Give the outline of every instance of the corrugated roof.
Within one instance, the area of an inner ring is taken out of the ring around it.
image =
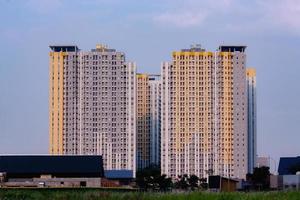
[[[38,177],[43,174],[44,175],[51,175],[57,177],[103,177],[104,173],[103,167],[102,156],[83,156],[60,156],[38,155],[30,155],[26,156],[18,155],[11,155],[9,156],[0,156],[0,172],[6,172],[8,177],[17,178],[21,178],[25,177],[27,178],[34,177]]]
[[[133,177],[133,171],[131,170],[105,170],[104,173],[106,178],[111,179],[132,179]]]
[[[281,157],[279,163],[278,171],[279,175],[290,175],[295,174],[294,170],[292,170],[296,168],[294,167],[299,167],[300,169],[300,156],[296,157]]]

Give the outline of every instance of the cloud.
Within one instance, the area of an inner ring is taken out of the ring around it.
[[[183,27],[181,28],[195,26],[199,25],[206,19],[207,15],[208,14],[204,12],[198,13],[187,12],[177,13],[171,13],[167,12],[165,13],[164,13],[154,17],[154,20],[162,24],[167,24],[174,25],[177,27]]]
[[[296,34],[300,34],[300,0],[255,0],[251,1],[237,0],[220,0],[216,1],[208,0],[186,0],[184,1],[174,0],[172,1],[167,1],[164,8],[153,16],[152,19],[156,24],[174,26],[178,28],[188,28],[205,26],[206,28],[224,30],[234,32],[245,32],[248,34],[254,34],[258,32],[270,31],[277,32],[286,32]],[[210,24],[218,25],[213,27]]]
[[[268,20],[268,22],[274,25],[283,30],[287,29],[292,32],[300,33],[300,1],[298,0],[283,0],[285,1],[279,0],[264,0],[259,3],[263,6],[265,15],[264,17]]]
[[[211,15],[217,12],[225,12],[229,8],[233,1],[234,0],[218,0],[218,4],[214,1],[208,0],[188,0],[182,1],[174,0],[172,1],[168,1],[167,7],[165,10],[153,16],[154,22],[164,25],[166,24],[175,26],[181,28],[201,26]]]
[[[61,0],[30,0],[28,1],[27,2],[27,6],[31,9],[40,14],[47,14],[51,13],[51,12],[56,10],[61,7],[63,3],[62,2]]]

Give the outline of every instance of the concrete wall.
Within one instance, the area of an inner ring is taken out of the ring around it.
[[[300,188],[300,175],[284,175],[282,176],[283,178],[283,189],[286,190],[295,190],[295,189],[299,190]]]
[[[20,179],[8,180],[10,181],[4,183],[3,186],[10,187],[101,187],[101,178],[32,178],[34,179],[30,179],[24,180]]]

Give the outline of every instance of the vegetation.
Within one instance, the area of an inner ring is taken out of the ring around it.
[[[148,190],[157,191],[167,191],[171,189],[172,187],[172,180],[165,175],[161,175],[161,174],[160,170],[158,166],[153,165],[149,167],[137,172],[136,183],[139,188],[144,191],[150,191]]]
[[[195,175],[191,175],[189,176],[185,174],[186,175],[180,176],[179,176],[177,181],[174,183],[174,187],[173,188],[185,191],[205,190],[208,188],[208,183],[207,185],[206,180],[205,178],[201,178],[201,179]]]
[[[166,175],[161,175],[161,172],[159,166],[152,165],[149,167],[144,169],[137,172],[136,182],[137,188],[141,191],[147,192],[152,191],[156,191],[165,192],[174,190],[175,191],[180,192],[203,191],[207,190],[208,186],[206,178],[200,178],[195,175],[190,175],[185,174],[177,178],[173,183],[170,177],[169,179]],[[247,174],[247,181],[244,187],[244,190],[249,191],[270,191],[270,174],[269,167],[263,167],[259,167],[255,168],[253,174]],[[207,173],[212,174],[212,170]]]
[[[207,185],[206,180],[205,178],[200,179],[195,175],[191,175],[189,176],[185,174],[186,175],[179,176],[177,181],[173,183],[172,180],[165,175],[161,175],[161,172],[158,166],[153,165],[149,167],[137,172],[136,183],[138,188],[142,190],[143,191],[159,191],[163,192],[170,191],[174,189],[185,191],[192,191],[200,189],[207,189]]]
[[[253,174],[247,174],[247,180],[251,185],[252,188],[248,188],[250,189],[259,190],[257,191],[264,190],[268,190],[270,187],[270,176],[269,167],[264,167],[264,166],[262,167],[258,167],[254,168],[254,170]]]
[[[175,193],[153,193],[145,192],[141,193],[137,192],[127,192],[107,191],[99,189],[87,189],[83,188],[67,189],[49,189],[41,188],[39,189],[0,189],[0,200],[80,200],[84,199],[93,200],[299,200],[300,196],[300,192],[269,192],[247,193],[217,193],[197,192]]]
[[[136,189],[106,188],[14,188],[0,188],[0,200],[81,200],[79,199],[100,200],[159,200],[282,200],[300,200],[300,191],[280,192],[254,192],[210,193],[206,191],[207,187],[207,183],[205,178],[200,178],[195,175],[183,175],[178,177],[177,181],[173,183],[171,179],[161,174],[159,167],[155,166],[152,166],[137,173],[136,183],[138,188]],[[253,187],[248,189],[268,190],[269,186],[269,177],[270,175],[269,168],[265,167],[255,168],[253,174],[248,174],[247,177],[251,187]]]

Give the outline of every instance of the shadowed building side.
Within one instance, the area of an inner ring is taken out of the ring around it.
[[[160,150],[161,136],[161,76],[159,75],[155,75],[151,74],[153,75],[149,75],[150,96],[150,142],[151,140],[150,149],[151,153],[150,154],[150,164],[154,164],[155,165],[160,166],[160,158],[161,148]]]
[[[160,80],[158,75],[137,74],[137,112],[137,167],[139,170],[150,166],[151,165],[159,165],[160,161],[160,104]]]
[[[257,159],[257,125],[256,120],[257,122],[256,105],[256,70],[253,68],[247,68],[246,74],[247,78],[247,88],[248,108],[248,159],[248,173],[253,173],[253,169],[256,167]]]
[[[137,149],[137,169],[140,170],[150,165],[150,93],[149,78],[147,74],[137,74],[137,109],[136,108],[137,114]]]

